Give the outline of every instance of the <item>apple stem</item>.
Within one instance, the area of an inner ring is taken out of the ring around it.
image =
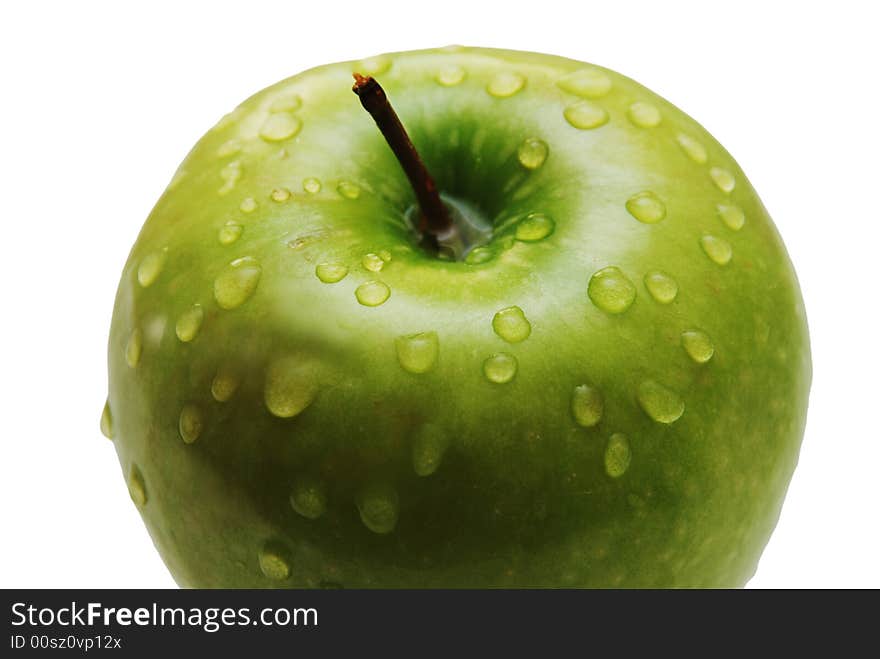
[[[355,82],[352,88],[353,92],[358,96],[363,107],[372,117],[403,169],[415,193],[421,212],[418,229],[422,236],[430,239],[432,245],[436,248],[439,242],[454,232],[455,226],[445,205],[441,199],[435,183],[379,83],[373,78],[354,73]]]

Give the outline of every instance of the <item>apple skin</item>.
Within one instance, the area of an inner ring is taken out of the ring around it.
[[[671,104],[626,77],[588,64],[541,54],[461,47],[394,54],[310,70],[257,93],[220,121],[195,146],[146,221],[121,276],[109,340],[109,395],[102,426],[114,441],[129,491],[175,581],[186,587],[732,587],[747,582],[775,525],[798,456],[812,375],[807,324],[795,273],[771,219],[736,162],[703,128]],[[401,219],[415,198],[391,151],[350,90],[353,70],[380,80],[441,190],[480,209],[497,227],[483,263],[443,261],[416,248]],[[530,322],[528,338],[511,344],[492,328],[497,312],[515,305]],[[515,240],[516,227],[532,212],[552,218],[553,231],[541,240]],[[514,379],[496,384],[484,375],[484,361],[501,352],[516,357]],[[391,296],[377,307],[360,304],[355,290],[370,280],[385,283]],[[659,270],[675,279],[677,296],[651,295],[645,277]],[[546,143],[545,162],[531,169],[517,158],[524,140]],[[315,268],[325,262],[348,268],[336,284],[320,281]],[[626,202],[647,191],[632,208],[654,220],[659,199],[666,211],[654,224],[638,221]]]

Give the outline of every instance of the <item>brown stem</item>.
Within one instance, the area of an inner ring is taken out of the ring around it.
[[[418,229],[423,235],[428,234],[433,238],[432,242],[451,233],[454,227],[446,207],[442,201],[434,182],[382,88],[375,79],[354,73],[355,83],[352,90],[359,98],[363,107],[373,118],[402,167],[416,195],[421,211],[421,218]]]

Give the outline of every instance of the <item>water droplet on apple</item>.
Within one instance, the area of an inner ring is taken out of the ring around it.
[[[743,227],[745,222],[745,216],[743,210],[738,206],[730,204],[718,204],[717,209],[718,215],[725,225],[732,230],[737,231]]]
[[[109,439],[113,439],[113,433],[114,435],[112,414],[108,398],[103,408],[100,420],[100,428],[103,435]]]
[[[217,190],[219,195],[224,195],[231,191],[235,186],[237,182],[243,175],[243,169],[240,162],[237,160],[229,163],[222,168],[220,172],[220,177],[223,182],[223,186]]]
[[[420,374],[431,370],[437,361],[439,350],[439,341],[436,332],[430,331],[399,337],[395,340],[395,344],[398,360],[401,366],[405,371],[416,374]]]
[[[588,285],[588,295],[594,305],[603,311],[613,314],[619,314],[625,312],[633,303],[636,297],[636,288],[630,279],[618,268],[614,266],[609,266],[598,271],[592,275]]]
[[[440,465],[449,444],[449,436],[434,424],[425,424],[420,429],[413,440],[412,453],[412,460],[415,473],[419,476],[428,476],[436,472]]]
[[[302,122],[299,118],[292,114],[286,113],[273,113],[268,116],[262,125],[259,131],[259,137],[268,142],[279,142],[289,139],[297,134],[302,129]]]
[[[220,307],[227,310],[235,309],[248,300],[253,294],[257,287],[262,271],[260,263],[254,257],[243,257],[234,260],[218,275],[214,282],[214,297]]]
[[[675,300],[679,289],[677,282],[669,275],[661,271],[651,271],[644,276],[644,283],[646,288],[655,301],[662,304],[668,304]]]
[[[658,223],[666,217],[666,208],[664,203],[651,191],[643,191],[629,198],[626,203],[626,209],[633,217],[639,221],[648,224]]]
[[[509,353],[503,352],[499,352],[485,360],[483,364],[483,372],[486,379],[495,384],[506,384],[513,380],[517,372],[518,366],[518,362],[515,356]]]
[[[132,463],[127,481],[128,490],[131,499],[139,508],[145,506],[148,500],[147,490],[144,481],[143,477],[138,466]]]
[[[383,269],[385,262],[380,256],[374,253],[367,253],[362,259],[362,264],[365,269],[372,272],[379,272]]]
[[[682,345],[690,358],[695,362],[701,364],[708,362],[714,356],[714,346],[709,336],[701,330],[694,329],[685,331],[681,335]]]
[[[531,213],[518,224],[516,228],[515,235],[516,239],[525,242],[536,242],[542,240],[551,234],[555,228],[555,223],[551,218],[541,213]]]
[[[143,337],[142,332],[138,326],[132,330],[125,348],[125,359],[129,367],[134,368],[138,365],[141,357],[143,344]]]
[[[606,473],[613,478],[617,478],[623,475],[627,470],[631,462],[631,448],[627,437],[620,433],[615,433],[610,437],[605,449],[604,458],[604,462]]]
[[[269,111],[272,113],[278,113],[293,112],[299,109],[302,104],[302,100],[298,95],[290,93],[286,93],[275,98],[269,107]]]
[[[458,85],[464,80],[466,73],[462,67],[457,65],[447,65],[440,69],[436,74],[435,79],[440,85],[448,87]]]
[[[343,180],[338,183],[337,188],[338,193],[345,198],[353,200],[359,198],[361,193],[361,189],[359,185],[351,181]]]
[[[378,254],[383,261],[387,263],[391,261],[392,259],[392,255],[390,251],[388,250],[383,250],[385,249],[378,251]]]
[[[258,559],[259,565],[262,572],[267,578],[278,581],[287,579],[290,575],[290,568],[286,556],[286,552],[280,544],[269,542],[264,545],[259,554]]]
[[[201,327],[204,316],[204,312],[202,306],[196,302],[177,319],[175,330],[178,338],[181,342],[191,342],[197,335]]]
[[[303,182],[303,187],[304,191],[310,194],[316,194],[321,191],[322,185],[319,179],[312,177],[308,177]]]
[[[391,293],[390,288],[382,282],[376,281],[367,281],[356,288],[355,293],[357,301],[362,305],[372,307],[378,306],[387,301]]]
[[[524,76],[518,73],[512,72],[503,72],[496,75],[489,83],[487,87],[488,94],[498,98],[505,98],[513,96],[524,87],[526,80]]]
[[[277,188],[272,191],[270,196],[273,201],[280,203],[290,200],[291,192],[287,188],[281,187],[282,188]]]
[[[662,119],[660,111],[653,105],[646,102],[638,101],[630,105],[627,114],[630,122],[639,127],[646,128],[655,127],[661,123]]]
[[[734,176],[729,171],[719,167],[712,167],[709,173],[711,178],[720,191],[730,194],[735,187],[736,182]]]
[[[475,247],[467,255],[464,262],[469,265],[477,265],[485,263],[493,259],[495,255],[494,250],[488,247]]]
[[[187,404],[182,409],[179,418],[179,433],[184,443],[191,444],[197,440],[202,432],[204,424],[202,414],[199,408],[192,404]]]
[[[219,368],[212,381],[211,386],[211,393],[214,399],[219,402],[226,402],[231,399],[239,387],[240,381],[238,373],[229,366],[224,365]]]
[[[700,240],[700,244],[705,254],[715,263],[722,266],[727,265],[730,261],[733,254],[731,245],[723,239],[710,235],[704,235]]]
[[[511,306],[497,312],[494,316],[492,323],[493,329],[498,336],[508,343],[518,343],[528,338],[531,332],[531,325],[521,308],[517,306]]]
[[[549,154],[549,148],[545,141],[535,138],[528,138],[520,144],[517,154],[520,164],[527,169],[532,170],[540,168],[546,160]]]
[[[321,263],[316,266],[315,273],[318,279],[324,283],[335,283],[340,281],[347,276],[349,270],[346,265],[339,263],[329,263]]]
[[[685,407],[683,400],[677,393],[665,386],[653,380],[645,380],[639,386],[637,394],[638,402],[647,415],[656,422],[664,424],[670,424],[678,420],[683,414]]]
[[[593,427],[599,423],[604,413],[604,401],[601,392],[597,388],[587,384],[582,384],[574,388],[571,400],[571,410],[574,418],[578,425],[585,427]]]
[[[243,226],[235,221],[229,221],[218,231],[218,240],[223,245],[230,245],[237,241],[243,231]]]
[[[237,139],[234,138],[227,141],[220,146],[217,151],[217,156],[221,158],[227,157],[238,153],[242,148],[241,142]]]
[[[327,502],[326,488],[322,482],[313,476],[303,475],[296,479],[292,487],[289,499],[292,509],[301,516],[311,520],[317,519],[323,515],[326,510]]]
[[[606,95],[612,89],[612,81],[606,74],[599,70],[594,68],[585,68],[566,75],[558,80],[556,84],[563,90],[569,93],[586,98],[599,98]]]
[[[145,288],[154,283],[160,274],[165,264],[167,256],[167,247],[163,249],[153,252],[144,257],[140,263],[137,272],[137,279],[140,285]]]
[[[251,213],[256,209],[258,205],[255,199],[251,197],[245,197],[240,204],[239,208],[242,212],[247,213]]]
[[[358,493],[355,500],[363,524],[370,530],[378,534],[385,534],[393,531],[397,524],[399,515],[399,499],[396,489],[388,483],[371,483],[362,488]]]
[[[315,397],[317,390],[314,374],[310,365],[295,357],[289,356],[274,361],[268,368],[264,392],[264,400],[267,408],[275,416],[282,418],[290,418],[299,414],[311,404]]]
[[[605,124],[609,119],[608,114],[604,109],[597,105],[588,101],[581,101],[568,106],[564,110],[564,117],[569,124],[578,129],[592,129],[597,128]]]
[[[357,70],[364,75],[375,76],[382,74],[388,71],[392,63],[391,59],[385,55],[379,55],[360,60]]]
[[[679,145],[684,152],[690,159],[699,164],[705,164],[709,158],[705,147],[699,141],[685,134],[679,134],[676,139]]]

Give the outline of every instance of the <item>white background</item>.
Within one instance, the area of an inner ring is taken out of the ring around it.
[[[262,2],[241,0],[203,3],[38,2],[3,3],[0,12],[0,286],[0,401],[1,587],[174,587],[126,491],[112,445],[98,432],[98,419],[106,395],[106,341],[118,275],[141,225],[186,151],[220,116],[258,89],[314,65],[390,51],[458,43],[550,52],[607,66],[637,79],[695,117],[727,147],[750,177],[783,235],[802,283],[812,336],[814,375],[808,426],[800,461],[779,523],[751,587],[880,587],[880,412],[877,298],[880,287],[880,106],[877,89],[880,52],[869,3],[751,2],[480,2],[455,0]]]

